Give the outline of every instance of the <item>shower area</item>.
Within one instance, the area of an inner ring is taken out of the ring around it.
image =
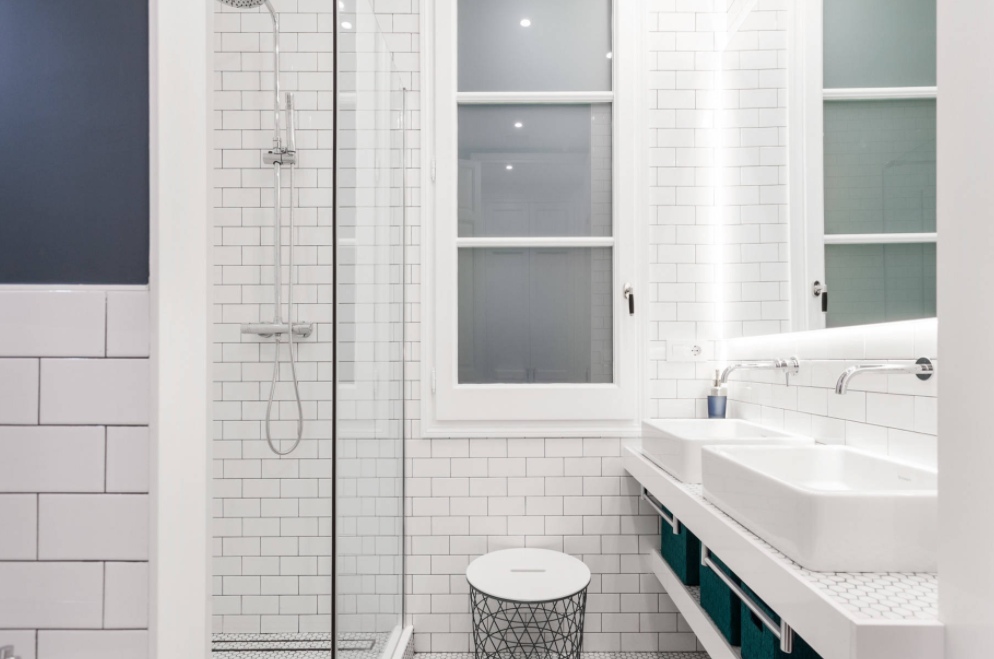
[[[228,659],[255,657],[376,659],[396,653],[403,632],[404,541],[403,525],[405,221],[410,192],[405,188],[411,74],[396,70],[396,43],[404,44],[404,15],[376,13],[366,0],[225,0],[214,3],[214,186],[213,379],[214,387],[212,552],[213,656]]]

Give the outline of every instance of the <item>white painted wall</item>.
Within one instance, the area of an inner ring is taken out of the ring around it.
[[[938,119],[938,208],[939,254],[938,291],[940,326],[939,347],[944,359],[942,394],[938,412],[942,441],[939,447],[940,532],[939,580],[940,616],[946,626],[946,659],[976,659],[989,656],[994,645],[994,528],[989,522],[994,501],[994,433],[991,429],[989,375],[994,369],[994,343],[990,342],[994,319],[994,305],[985,291],[994,280],[994,222],[990,221],[994,200],[994,133],[990,118],[994,109],[994,89],[991,85],[990,33],[994,25],[994,5],[982,2],[938,2],[938,81],[941,97]]]
[[[211,108],[209,93],[209,62],[212,8],[208,4],[151,1],[149,10],[150,56],[150,307],[151,371],[150,418],[152,438],[150,604],[149,656],[155,659],[205,656],[208,650],[209,582],[209,444],[207,440],[210,420],[209,377],[209,274],[212,262],[209,238],[209,123]]]

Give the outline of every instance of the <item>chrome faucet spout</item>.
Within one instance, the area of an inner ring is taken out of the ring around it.
[[[851,380],[859,375],[867,373],[898,374],[913,374],[922,380],[928,380],[933,374],[935,369],[931,361],[926,358],[920,358],[915,364],[863,364],[850,367],[841,374],[836,384],[835,393],[839,395],[847,393]]]
[[[731,373],[737,370],[775,370],[784,372],[789,380],[789,375],[796,375],[799,371],[799,361],[797,357],[792,357],[785,359],[780,359],[760,360],[752,362],[742,362],[730,364],[721,371],[720,378],[721,384],[726,384]]]

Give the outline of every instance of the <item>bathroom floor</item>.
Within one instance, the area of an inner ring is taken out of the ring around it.
[[[213,654],[216,659],[327,659],[331,648],[331,635],[326,633],[291,633],[287,634],[213,634]],[[339,635],[339,654],[342,659],[379,659],[389,634],[344,633]],[[704,652],[584,652],[581,659],[709,659],[709,655]],[[474,659],[474,653],[416,653],[415,659]]]
[[[287,633],[285,634],[214,634],[212,638],[212,653],[215,659],[328,659],[331,648],[331,635],[327,633]],[[339,656],[343,659],[378,659],[382,656],[383,646],[389,637],[389,633],[343,633],[338,635]]]
[[[581,652],[581,659],[709,659],[709,654],[703,652]],[[415,653],[415,659],[474,659],[474,653]]]

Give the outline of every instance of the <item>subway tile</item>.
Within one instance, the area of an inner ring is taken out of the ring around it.
[[[37,555],[37,496],[30,494],[9,494],[0,496],[0,528],[2,532],[3,539],[0,543],[0,561],[34,560]]]
[[[92,291],[2,291],[0,295],[0,357],[103,357],[105,348],[105,293]]]
[[[149,427],[107,427],[106,466],[106,491],[118,493],[147,493],[149,489],[149,452],[150,446]]]
[[[104,612],[104,627],[110,629],[141,629],[148,627],[149,591],[148,563],[140,562],[129,562],[125,563],[107,562],[105,567]]]
[[[45,494],[39,498],[39,558],[43,560],[148,560],[149,508],[147,495],[117,494]]]
[[[104,428],[100,427],[0,427],[0,492],[99,492],[104,490]]]
[[[17,425],[38,423],[39,397],[39,361],[35,359],[0,359],[0,424]]]
[[[0,630],[0,647],[11,645],[14,646],[16,655],[20,659],[36,659],[37,655],[35,654],[36,644],[36,630]]]
[[[39,659],[148,659],[148,632],[143,630],[55,630],[38,632],[38,651]]]
[[[144,359],[105,359],[101,360],[43,359],[41,366],[41,424],[78,424],[147,425],[149,418],[149,361]]]
[[[107,324],[106,353],[108,357],[149,357],[150,336],[149,295],[148,291],[109,291],[107,295]]]
[[[4,627],[38,629],[65,628],[99,628],[102,623],[103,564],[97,563],[35,562],[31,563],[0,562],[0,616]]]
[[[938,398],[914,397],[914,429],[916,432],[936,435],[938,430],[937,425],[937,408]]]
[[[887,394],[868,393],[866,403],[866,419],[868,423],[905,430],[915,430],[915,398],[908,396],[899,396]]]

